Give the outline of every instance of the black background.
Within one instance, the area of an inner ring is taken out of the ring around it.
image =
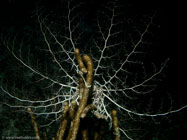
[[[186,65],[186,28],[185,23],[186,23],[185,19],[186,17],[183,5],[182,3],[165,3],[157,1],[157,2],[152,1],[148,2],[140,2],[130,1],[130,3],[134,8],[134,12],[141,10],[145,10],[154,9],[158,11],[156,15],[159,15],[160,28],[159,39],[160,39],[159,46],[155,50],[155,54],[166,57],[170,58],[168,66],[168,83],[170,87],[172,92],[178,92],[175,94],[185,94],[187,87],[185,81],[187,77],[186,70],[187,70]],[[55,0],[57,1],[50,1],[26,0],[28,1],[22,0],[2,0],[0,3],[0,26],[1,32],[11,28],[16,28],[16,30],[22,29],[24,25],[31,21],[31,17],[33,10],[35,10],[37,3],[42,3],[46,6],[56,7],[54,6],[61,1]],[[104,1],[95,0],[91,0],[87,2],[89,6],[89,13],[95,10],[99,4],[106,2]]]
[[[187,104],[186,96],[187,88],[186,82],[187,78],[187,53],[186,49],[187,45],[186,19],[185,8],[183,3],[177,3],[167,2],[165,3],[157,1],[155,2],[151,1],[147,2],[140,2],[131,1],[130,4],[132,4],[134,8],[134,12],[145,10],[154,9],[158,11],[157,14],[159,18],[160,28],[158,35],[159,37],[159,41],[158,46],[154,48],[154,54],[162,58],[170,58],[170,60],[165,71],[166,75],[165,82],[165,86],[161,88],[166,88],[169,93],[172,94],[172,97],[179,99],[178,102],[184,102],[181,104]],[[31,18],[32,12],[40,1],[36,0],[0,0],[0,32],[1,36],[8,32],[12,27],[18,31],[22,29],[28,22],[31,22]],[[98,5],[105,2],[100,0],[91,0],[88,2],[89,8],[89,12],[91,15],[93,10],[97,8]],[[54,7],[61,1],[49,1],[41,0],[40,3],[42,3],[47,7]],[[6,48],[2,45],[0,45],[0,55],[7,55],[3,53]],[[0,69],[3,69],[3,65],[1,65]],[[0,59],[0,63],[4,63],[1,61]]]

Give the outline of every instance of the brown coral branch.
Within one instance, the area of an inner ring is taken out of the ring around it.
[[[81,118],[85,118],[87,114],[89,111],[94,109],[95,108],[94,104],[90,104],[86,106],[81,115]]]
[[[79,71],[80,70],[78,74],[79,74],[79,82],[78,91],[79,89],[78,94],[79,92],[81,99],[82,97],[82,95],[84,91],[85,83],[84,85],[83,75],[88,72],[87,71],[86,67],[85,67],[82,59],[80,55],[80,52],[78,48],[76,48],[75,51],[75,53],[79,67]]]
[[[67,120],[66,116],[69,109],[69,107],[67,101],[64,105],[64,109],[62,113],[62,120],[61,120],[59,128],[57,132],[56,139],[57,140],[62,140],[63,136],[64,136],[68,121]]]
[[[86,129],[84,129],[81,131],[82,135],[82,140],[88,140],[88,130]]]
[[[86,55],[85,56],[84,54],[83,59],[85,62],[87,66],[87,74],[86,79],[87,89],[90,89],[87,87],[91,87],[93,79],[93,62],[90,56]]]
[[[81,73],[79,73],[79,82],[78,91],[79,89],[78,93],[79,93],[81,98],[82,98],[82,94],[83,96],[85,86],[84,81],[82,77]]]
[[[117,115],[117,111],[116,110],[112,110],[112,120],[115,137],[115,140],[120,140],[120,133],[118,123]]]
[[[88,99],[89,95],[90,88],[92,84],[93,78],[93,64],[92,60],[88,55],[84,55],[83,58],[84,61],[87,66],[87,70],[86,81],[83,96],[82,94],[82,99],[80,100],[80,104],[74,119],[73,122],[73,124],[70,129],[73,128],[71,134],[71,140],[75,140],[77,135],[80,123],[80,121],[81,113],[82,113],[84,109],[87,104]]]
[[[75,49],[75,54],[78,62],[79,68],[79,70],[85,74],[86,72],[87,74],[87,70],[85,66],[84,65],[84,64],[80,55],[80,52],[78,48]]]
[[[77,105],[76,101],[73,101],[71,104],[71,106],[69,110],[69,116],[71,120],[70,126],[71,125],[72,126],[73,124],[73,120],[75,116],[75,113]],[[66,138],[66,140],[70,140],[71,134],[72,136],[72,131],[73,127],[72,127],[70,127],[69,132]]]
[[[69,109],[69,115],[71,120],[73,120],[75,115],[76,108],[77,104],[76,101],[72,101],[71,106]]]
[[[34,116],[32,111],[31,108],[28,108],[28,111],[31,117],[32,122],[35,132],[37,140],[41,140],[39,132],[38,126],[35,120],[35,116]]]

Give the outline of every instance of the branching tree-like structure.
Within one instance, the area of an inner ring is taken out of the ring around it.
[[[112,125],[112,114],[115,114],[116,112],[111,113],[114,108],[119,113],[119,127],[122,137],[129,139],[133,139],[132,132],[138,128],[128,124],[128,121],[140,121],[148,117],[153,118],[159,116],[165,116],[171,113],[178,112],[187,107],[187,106],[174,110],[152,112],[148,106],[144,106],[145,110],[140,111],[141,101],[141,96],[150,95],[156,88],[156,84],[162,74],[163,70],[166,66],[168,59],[159,65],[154,65],[150,66],[146,69],[147,63],[147,59],[144,64],[144,48],[151,45],[148,39],[151,35],[150,31],[154,23],[154,14],[150,16],[144,16],[141,28],[133,26],[131,20],[125,21],[130,24],[123,22],[122,13],[120,16],[120,3],[118,7],[118,2],[110,2],[105,5],[102,12],[100,12],[94,20],[94,27],[87,27],[83,20],[82,13],[79,12],[83,4],[70,1],[64,2],[63,16],[59,24],[54,23],[49,15],[45,17],[41,14],[37,13],[37,18],[41,35],[37,34],[36,37],[41,37],[41,41],[34,46],[26,47],[24,43],[19,45],[16,43],[17,38],[4,41],[5,45],[14,58],[22,65],[21,68],[25,70],[25,76],[31,78],[33,82],[33,86],[37,85],[43,90],[44,96],[40,101],[40,97],[32,97],[34,91],[29,90],[28,85],[23,88],[23,92],[20,96],[8,87],[2,86],[0,91],[15,101],[18,104],[4,103],[13,108],[19,108],[25,111],[29,108],[35,116],[50,118],[46,124],[41,124],[41,126],[48,126],[62,118],[66,106],[72,107],[72,102],[81,108],[85,108],[86,105],[82,105],[83,95],[81,93],[88,89],[90,93],[87,102],[91,104],[92,108],[91,112],[98,118],[104,119]],[[87,70],[91,64],[85,64],[91,61],[82,61],[82,54],[86,53],[93,61],[93,82],[88,79],[85,74],[89,75]],[[131,34],[126,35],[125,31],[129,32],[127,26],[124,30],[124,25],[131,25],[129,30],[132,29]],[[85,113],[79,112],[75,117],[79,118]],[[86,36],[88,32],[94,34],[91,36]],[[18,51],[15,50],[19,47]],[[127,43],[125,39],[129,41]]]

